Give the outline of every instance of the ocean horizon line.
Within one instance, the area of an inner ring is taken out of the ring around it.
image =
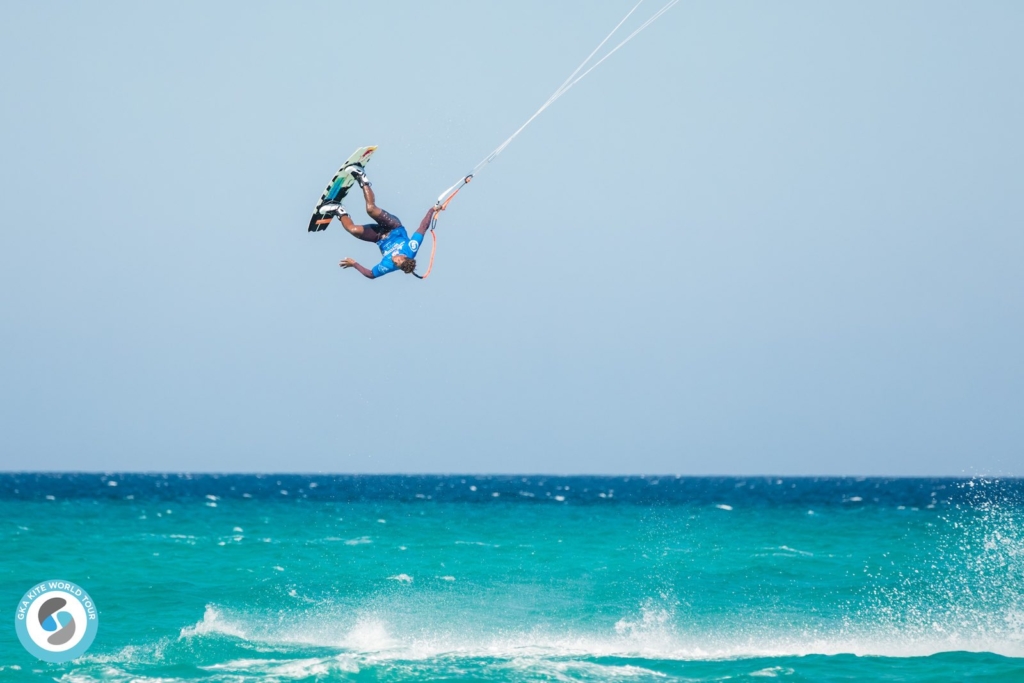
[[[24,470],[10,470],[0,469],[0,476],[15,475],[142,476],[212,476],[251,476],[255,477],[276,476],[299,477],[305,476],[376,477],[465,477],[510,478],[527,477],[617,479],[625,478],[720,479],[742,479],[747,478],[820,480],[824,479],[883,480],[1024,480],[1024,474],[958,474],[790,474],[768,473],[716,474],[637,473],[574,473],[530,472],[398,472],[304,471],[155,470]]]

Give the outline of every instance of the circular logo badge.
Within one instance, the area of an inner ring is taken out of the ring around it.
[[[419,246],[419,242],[415,240],[411,240],[409,244],[411,250],[415,251],[417,250]]]
[[[27,651],[41,660],[57,663],[69,661],[81,656],[92,644],[98,629],[98,614],[94,603],[86,591],[72,582],[60,580],[44,581],[30,589],[19,601],[15,617],[17,636]]]

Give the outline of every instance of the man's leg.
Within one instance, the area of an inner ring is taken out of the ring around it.
[[[366,205],[366,212],[377,224],[383,228],[382,232],[386,232],[401,226],[401,221],[396,217],[376,205],[374,192],[368,182],[361,187],[363,192]]]
[[[347,213],[339,216],[339,220],[346,231],[352,235],[362,240],[370,242],[376,242],[380,237],[375,224],[365,225],[355,224]]]

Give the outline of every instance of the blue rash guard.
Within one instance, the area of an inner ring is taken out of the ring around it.
[[[394,255],[402,255],[410,259],[415,258],[421,244],[420,235],[416,234],[410,239],[403,225],[393,229],[380,238],[377,243],[384,259],[371,270],[373,278],[379,277],[398,269],[393,260]]]

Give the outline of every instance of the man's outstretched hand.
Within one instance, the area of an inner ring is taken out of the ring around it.
[[[340,267],[344,269],[353,268],[355,269],[365,277],[371,279],[375,277],[371,270],[367,269],[351,258],[345,258],[339,262]]]

